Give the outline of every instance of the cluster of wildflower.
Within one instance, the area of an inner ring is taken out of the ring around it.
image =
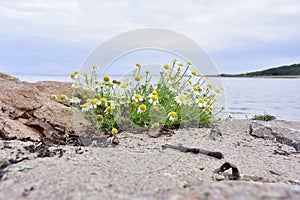
[[[188,62],[185,65],[174,59],[171,65],[166,64],[161,68],[159,81],[155,84],[151,84],[152,75],[149,69],[143,69],[140,64],[136,64],[136,69],[132,78],[126,78],[123,80],[111,80],[110,76],[106,75],[99,79],[97,77],[97,67],[93,65],[91,74],[80,74],[77,70],[70,76],[74,80],[72,87],[76,89],[76,95],[70,99],[64,94],[60,95],[59,99],[66,102],[82,111],[85,115],[101,129],[107,133],[116,134],[119,129],[136,129],[137,127],[150,128],[159,128],[163,126],[170,128],[180,125],[197,125],[210,123],[216,113],[214,107],[217,101],[215,97],[224,90],[220,87],[217,88],[210,84],[207,84],[207,78],[202,76],[193,70],[190,70],[192,63]],[[50,97],[56,99],[55,94]]]

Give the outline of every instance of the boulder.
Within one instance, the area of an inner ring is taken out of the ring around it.
[[[300,122],[289,121],[279,120],[274,120],[272,121],[255,121],[251,122],[250,127],[250,134],[253,136],[257,137],[271,140],[275,140],[280,143],[288,145],[294,147],[297,152],[300,152]]]
[[[85,120],[83,116],[75,112],[72,108],[65,105],[58,101],[51,100],[49,95],[54,94],[59,95],[63,93],[70,97],[72,96],[73,90],[70,83],[53,81],[46,81],[34,83],[23,82],[7,74],[0,73],[0,136],[5,139],[10,139],[14,138],[19,139],[25,139],[35,141],[45,141],[45,139],[54,143],[68,143],[66,135],[70,135],[82,136],[87,134],[86,130],[93,133],[97,130],[91,128],[91,124],[89,121]]]

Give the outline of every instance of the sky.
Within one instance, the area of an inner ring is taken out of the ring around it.
[[[194,41],[204,49],[220,73],[241,73],[264,69],[271,67],[300,62],[300,0],[292,0],[188,0],[87,0],[83,1],[75,0],[0,0],[0,72],[14,74],[18,73],[35,74],[53,74],[60,75],[69,74],[80,68],[85,60],[98,45],[121,33],[142,28],[158,28],[175,31],[186,36]]]

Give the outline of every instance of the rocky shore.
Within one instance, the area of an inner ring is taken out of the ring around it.
[[[50,81],[34,83],[23,82],[11,76],[0,73],[0,199],[300,199],[300,122],[282,121],[277,120],[268,122],[248,120],[240,120],[226,121],[204,128],[177,129],[171,134],[164,134],[156,138],[151,137],[145,133],[139,134],[124,132],[119,134],[119,145],[110,144],[105,136],[99,135],[94,135],[95,131],[89,122],[69,107],[55,101],[50,100],[49,95],[63,93],[71,97],[73,92],[69,83],[56,82]],[[224,153],[224,159],[218,159],[204,155],[181,152],[176,150],[161,148],[165,144],[183,145],[187,147],[195,147]],[[237,168],[240,174],[239,180],[233,180],[231,168],[217,174],[217,170],[225,163],[229,163]]]

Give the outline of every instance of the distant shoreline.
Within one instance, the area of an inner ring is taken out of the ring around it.
[[[225,74],[222,74],[218,75],[206,75],[203,77],[211,77],[228,78],[278,78],[295,79],[300,78],[300,75],[279,75],[273,76],[275,75],[265,76],[251,76],[235,75]]]
[[[216,76],[216,77],[227,78],[284,78],[291,79],[300,78],[300,75],[284,75],[268,76],[248,76],[232,75],[227,75],[223,74],[223,75]],[[213,77],[212,75],[211,77]]]

